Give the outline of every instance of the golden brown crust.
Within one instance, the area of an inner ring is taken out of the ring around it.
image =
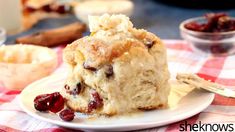
[[[64,51],[64,59],[67,63],[75,65],[75,59],[77,62],[82,61],[79,63],[83,63],[85,60],[90,66],[94,67],[98,67],[104,64],[112,62],[112,60],[119,57],[130,50],[133,47],[140,47],[145,49],[148,50],[148,46],[145,45],[146,41],[153,42],[153,44],[151,47],[157,44],[162,46],[162,43],[159,38],[158,38],[154,35],[151,33],[149,33],[144,30],[133,30],[133,36],[136,38],[130,39],[114,41],[111,45],[108,44],[104,41],[100,39],[94,38],[92,36],[84,37],[74,42],[66,47]]]

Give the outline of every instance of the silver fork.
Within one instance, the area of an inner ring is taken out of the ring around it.
[[[211,81],[207,81],[194,74],[188,74],[182,73],[178,73],[176,77],[176,79],[180,82],[190,85],[196,88],[200,88],[217,94],[227,97],[235,98],[235,91],[231,90],[232,89],[225,88],[225,86],[210,82]]]

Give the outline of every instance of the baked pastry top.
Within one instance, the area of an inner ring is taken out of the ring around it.
[[[111,115],[135,111],[140,109],[147,110],[161,108],[167,106],[167,100],[170,88],[168,83],[169,75],[166,58],[166,50],[161,40],[153,34],[142,29],[135,29],[127,16],[121,15],[111,15],[105,14],[101,16],[89,16],[89,25],[91,34],[76,41],[66,47],[63,56],[64,60],[69,66],[70,72],[68,76],[64,91],[63,89],[64,95],[67,100],[67,104],[71,109],[85,113],[91,113]]]

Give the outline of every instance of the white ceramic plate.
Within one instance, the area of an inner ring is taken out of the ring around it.
[[[161,126],[176,122],[190,117],[200,112],[210,105],[214,98],[214,94],[200,90],[193,90],[182,85],[172,85],[172,90],[169,99],[170,104],[170,108],[162,110],[156,110],[136,113],[127,115],[110,117],[91,117],[84,115],[80,113],[76,113],[75,119],[71,122],[65,122],[60,119],[58,115],[51,113],[47,113],[39,112],[34,109],[33,101],[36,95],[47,93],[51,93],[56,91],[60,91],[61,88],[63,88],[65,77],[65,75],[53,75],[53,76],[45,78],[34,83],[30,85],[21,92],[20,98],[20,102],[23,109],[25,111],[30,115],[38,119],[65,127],[70,128],[84,130],[116,131],[131,130],[141,129]]]

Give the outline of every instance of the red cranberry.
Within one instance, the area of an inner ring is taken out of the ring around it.
[[[213,45],[210,47],[210,51],[215,54],[218,53],[224,53],[228,52],[231,47],[228,46],[230,45],[226,46],[227,45],[223,45],[217,44],[219,45]]]
[[[42,103],[36,102],[38,103],[34,103],[34,106],[36,110],[41,111],[47,111],[48,109],[48,107],[46,103]]]
[[[34,100],[34,106],[36,110],[41,111],[45,111],[49,110],[49,103],[52,98],[50,94],[44,94],[36,96],[36,98]]]
[[[50,105],[49,110],[54,113],[56,113],[63,109],[64,107],[64,99],[62,95],[58,92],[54,92],[56,93],[52,93],[52,97],[53,97],[50,103]]]
[[[34,100],[34,106],[36,110],[41,111],[48,111],[48,110],[55,113],[63,109],[64,105],[64,99],[60,94],[59,92],[55,92],[50,94],[46,94],[38,95]]]
[[[74,95],[78,95],[81,91],[81,87],[82,89],[81,83],[77,83],[75,90],[74,88],[72,92],[73,94]]]
[[[199,23],[194,21],[189,23],[185,24],[185,28],[189,29],[189,30],[205,32],[222,32],[231,31],[235,30],[235,20],[231,18],[225,13],[207,13],[209,14],[205,14],[205,19],[206,17],[207,22],[203,23]]]
[[[208,13],[204,15],[207,20],[209,21],[213,21],[214,22],[218,21],[218,19],[222,17],[229,16],[225,13],[224,12],[220,13]]]
[[[185,28],[186,28],[190,30],[199,31],[203,31],[204,30],[201,26],[201,25],[196,22],[189,22],[191,23],[187,23],[185,24]]]
[[[96,101],[92,100],[94,101],[90,101],[88,105],[88,113],[92,112],[93,110],[97,108],[97,104]]]
[[[90,101],[88,105],[88,113],[92,112],[94,109],[97,109],[102,107],[103,105],[103,100],[99,95],[97,92],[92,92],[91,94],[93,98],[94,99]]]
[[[219,31],[223,31],[223,32],[227,31],[231,31],[235,29],[235,21],[230,18],[227,16],[219,18],[217,23],[218,23],[217,27]]]
[[[217,27],[218,23],[218,20],[220,17],[227,16],[225,13],[207,13],[209,14],[205,14],[205,18],[207,19],[207,23],[204,24],[206,25],[204,31],[205,32],[213,32],[218,31]]]
[[[79,95],[81,91],[82,87],[81,83],[77,83],[76,88],[73,89],[69,91],[68,89],[66,92],[72,95]]]
[[[99,95],[97,92],[93,92],[92,95],[94,99],[94,100],[97,104],[97,108],[99,108],[103,106],[103,100]]]
[[[74,115],[75,117],[74,111],[73,111],[70,109],[66,109],[62,111],[59,113],[59,116],[62,120],[67,121],[72,121],[74,119]]]
[[[107,67],[105,71],[105,74],[107,78],[111,77],[113,74],[113,66],[111,65],[107,65]]]
[[[42,10],[46,12],[51,12],[52,10],[51,11],[50,5],[46,5],[40,8],[42,9]]]

